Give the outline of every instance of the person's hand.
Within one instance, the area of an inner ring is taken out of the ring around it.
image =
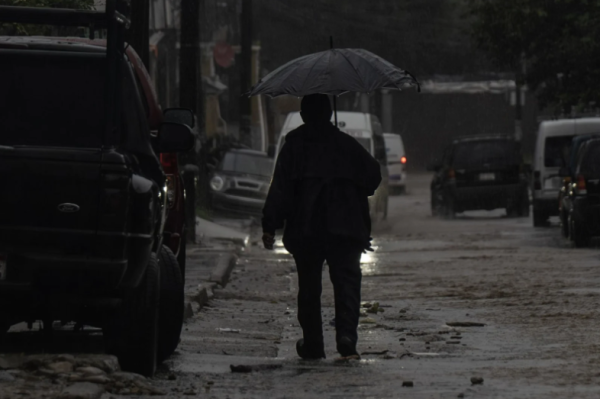
[[[273,250],[275,241],[275,237],[272,234],[264,232],[262,238],[262,239],[265,249],[269,250]]]

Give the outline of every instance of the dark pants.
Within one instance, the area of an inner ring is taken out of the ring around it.
[[[357,331],[360,310],[361,292],[361,275],[360,261],[362,250],[359,244],[353,241],[334,240],[304,242],[296,247],[293,254],[297,267],[299,279],[298,308],[298,319],[303,330],[304,340],[309,346],[323,346],[323,337],[321,311],[322,269],[325,259],[329,267],[330,276],[334,289],[335,306],[336,338],[338,342],[341,337],[346,336],[356,343],[358,338]]]

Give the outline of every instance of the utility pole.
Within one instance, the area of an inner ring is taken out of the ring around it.
[[[150,11],[149,2],[151,0],[131,0],[131,13],[130,17],[131,21],[131,26],[127,34],[127,41],[135,50],[142,60],[147,69],[149,65],[149,9]]]
[[[200,79],[201,72],[200,57],[200,18],[201,0],[181,0],[181,29],[179,78],[180,106],[194,111],[197,116],[198,124],[197,131],[202,130],[203,120],[201,88]],[[198,160],[194,151],[181,154],[180,161],[183,165],[183,177],[186,194],[186,239],[191,242],[195,242],[196,220],[196,178],[199,174]]]
[[[252,149],[251,114],[251,99],[242,94],[250,90],[251,86],[252,58],[252,24],[253,20],[252,15],[253,11],[252,6],[252,0],[242,0],[241,23],[241,63],[240,67],[241,73],[240,80],[241,92],[239,108],[240,110],[240,141]]]

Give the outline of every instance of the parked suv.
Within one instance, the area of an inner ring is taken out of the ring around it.
[[[159,332],[159,293],[162,284],[179,270],[172,252],[163,243],[164,224],[167,217],[167,180],[157,153],[187,151],[195,141],[188,125],[164,122],[156,134],[151,134],[140,85],[131,62],[123,51],[122,27],[112,25],[126,19],[103,13],[0,7],[0,21],[77,26],[109,27],[109,49],[59,38],[37,37],[0,37],[0,79],[3,89],[0,95],[0,175],[11,190],[0,201],[0,324],[4,333],[13,323],[43,320],[44,330],[51,331],[54,319],[101,327],[105,334],[107,350],[117,355],[123,369],[153,375],[159,357],[174,348],[174,328]]]
[[[573,171],[574,178],[569,185],[569,190],[565,193],[562,203],[562,209],[567,229],[567,235],[576,247],[583,247],[588,245],[591,237],[600,235],[600,138],[594,138],[583,142],[578,149],[576,156],[576,165]],[[565,168],[560,169],[560,176],[569,177],[571,173]]]
[[[433,215],[440,215],[451,218],[457,213],[470,210],[491,210],[497,208],[506,208],[508,216],[520,216],[525,217],[529,215],[529,204],[527,182],[524,165],[522,159],[519,143],[509,136],[491,135],[489,136],[478,136],[455,139],[445,151],[442,162],[431,167],[435,172],[431,185],[431,207]]]

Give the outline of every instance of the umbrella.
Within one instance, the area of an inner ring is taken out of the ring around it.
[[[252,96],[263,94],[273,98],[282,95],[290,95],[301,97],[306,95],[320,93],[334,96],[335,121],[337,126],[336,97],[347,92],[356,92],[369,93],[378,89],[395,89],[400,90],[405,86],[416,85],[420,92],[420,84],[412,74],[397,67],[380,57],[364,49],[332,49],[326,51],[310,54],[293,60],[276,69],[260,80],[247,95]]]

